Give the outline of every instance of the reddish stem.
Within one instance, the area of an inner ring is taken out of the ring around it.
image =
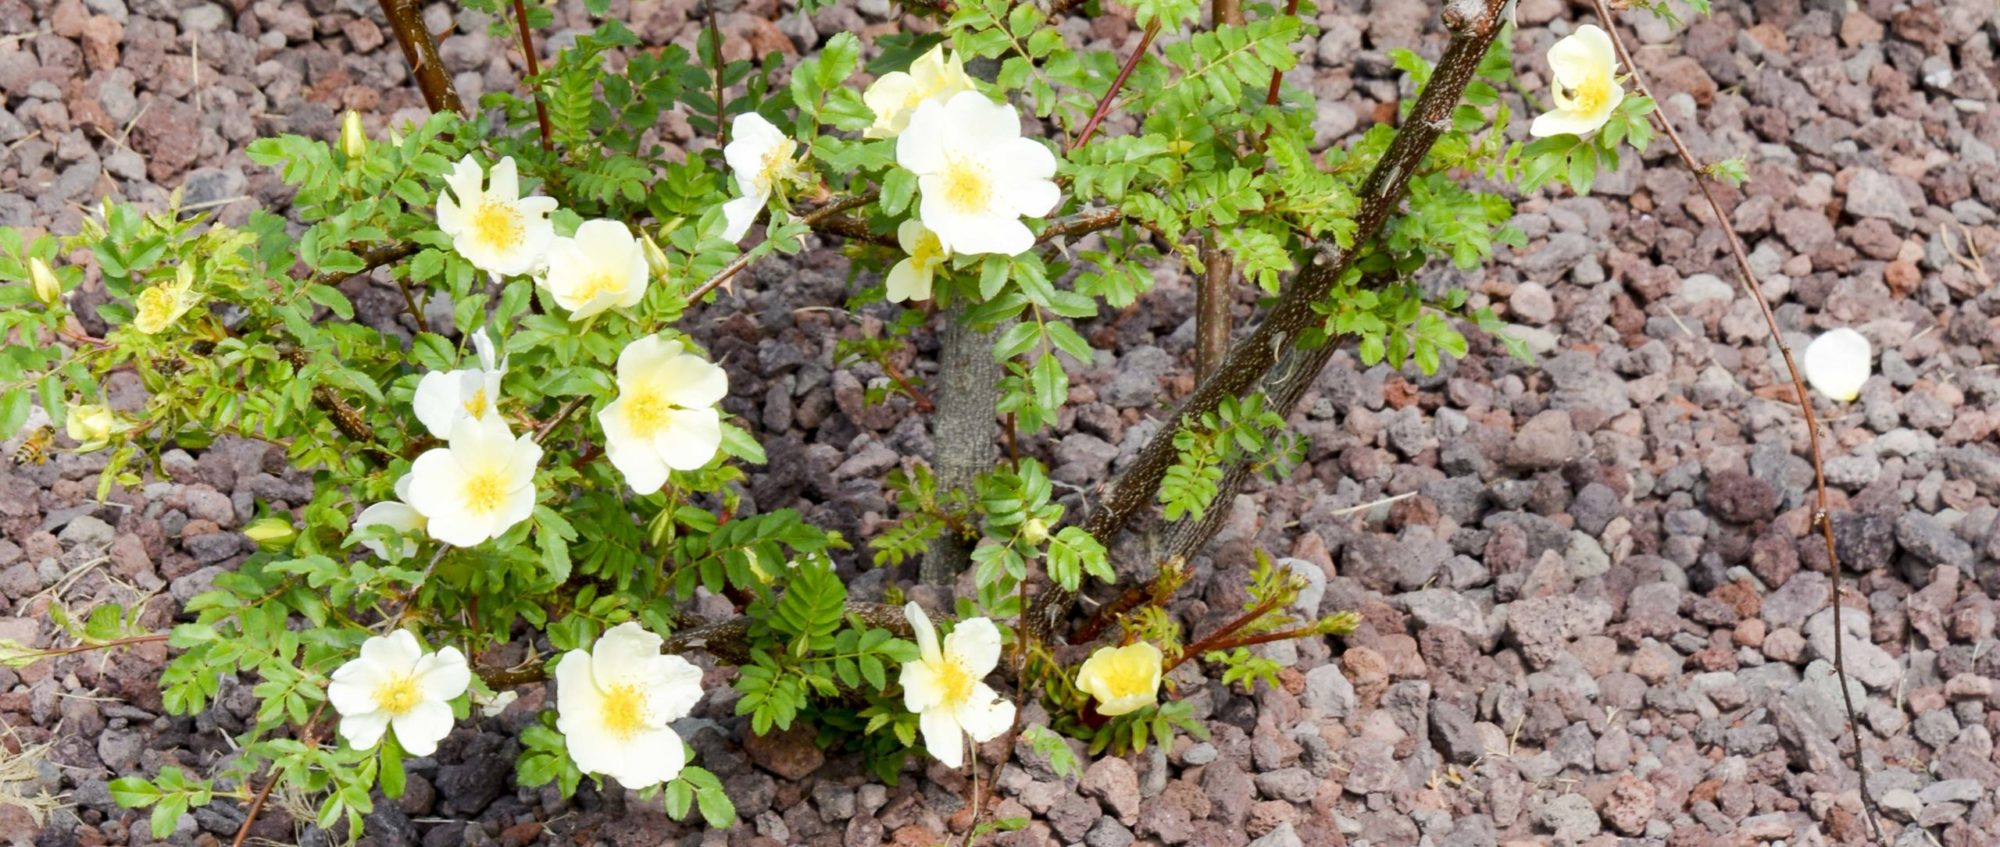
[[[1103,119],[1107,116],[1118,93],[1122,88],[1158,33],[1159,26],[1157,20],[1145,30],[1137,47],[1127,58],[1107,91],[1100,100],[1078,136],[1067,148],[1072,151],[1079,148],[1090,139]]]
[[[513,0],[513,5],[520,35],[521,44],[529,77],[539,76],[539,65],[524,0]],[[546,152],[552,152],[554,148],[552,126],[546,106],[537,90],[533,94],[539,126],[542,149]]]

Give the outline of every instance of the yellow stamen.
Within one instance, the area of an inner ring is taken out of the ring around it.
[[[1594,114],[1602,110],[1609,103],[1612,93],[1612,80],[1607,76],[1594,76],[1583,81],[1570,91],[1570,110],[1587,114]]]
[[[476,419],[483,418],[488,410],[488,398],[485,387],[478,388],[472,398],[466,401],[463,406],[468,415]]]
[[[937,236],[926,230],[910,255],[911,261],[920,268],[928,267],[942,260],[943,247]]]
[[[472,231],[477,239],[486,244],[498,247],[511,247],[519,243],[523,235],[524,227],[517,213],[508,205],[490,200],[484,200],[473,210],[470,222]]]
[[[629,393],[625,399],[625,414],[627,425],[639,438],[648,438],[664,426],[672,406],[652,385],[642,385]]]
[[[790,139],[784,139],[765,154],[760,170],[759,179],[765,186],[774,186],[781,181],[790,177],[796,168],[791,156],[796,143]]]
[[[394,717],[406,714],[415,708],[422,700],[422,694],[415,676],[403,675],[386,681],[377,687],[374,693],[374,699],[378,710]]]
[[[992,189],[984,169],[972,164],[953,162],[948,167],[944,175],[944,188],[945,200],[954,207],[962,211],[975,212],[986,210],[991,198]]]
[[[1117,697],[1150,692],[1152,677],[1152,669],[1138,661],[1119,661],[1110,663],[1103,669],[1102,676],[1106,688]]]
[[[468,511],[476,513],[483,513],[495,511],[505,502],[507,493],[504,474],[498,469],[485,469],[473,473],[464,480],[463,495]]]
[[[609,293],[613,294],[622,293],[624,286],[621,280],[615,275],[607,272],[594,275],[589,278],[579,287],[574,296],[576,300],[586,302],[602,294]]]
[[[942,693],[942,702],[949,705],[960,704],[970,699],[977,680],[968,673],[961,664],[948,658],[933,664],[935,676]]]
[[[603,692],[601,722],[608,733],[622,740],[629,740],[645,729],[647,706],[644,693],[635,686],[628,684],[617,684],[610,687]]]

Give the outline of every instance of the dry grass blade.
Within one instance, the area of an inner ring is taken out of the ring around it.
[[[9,753],[5,744],[0,744],[0,806],[13,806],[24,810],[37,826],[43,825],[50,814],[70,805],[34,783],[40,772],[38,763],[46,758],[54,742],[50,741],[37,745],[23,745],[19,753]]]

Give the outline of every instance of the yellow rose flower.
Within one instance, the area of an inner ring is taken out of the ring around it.
[[[137,310],[131,324],[141,332],[147,334],[157,334],[171,325],[190,309],[199,299],[191,291],[193,279],[192,268],[183,264],[174,282],[155,285],[140,293],[136,300]]]
[[[1123,715],[1157,704],[1164,657],[1160,650],[1150,643],[1140,642],[1128,646],[1100,648],[1080,667],[1077,685],[1098,701],[1097,712],[1108,717]]]
[[[1584,135],[1603,127],[1626,95],[1617,77],[1617,54],[1608,33],[1593,25],[1585,24],[1552,46],[1547,55],[1553,78],[1552,95],[1556,108],[1537,117],[1530,126],[1530,134],[1537,138],[1566,134]]]
[[[73,439],[84,445],[101,444],[108,441],[111,436],[122,429],[116,414],[104,405],[74,405],[68,409],[65,422],[65,431]]]

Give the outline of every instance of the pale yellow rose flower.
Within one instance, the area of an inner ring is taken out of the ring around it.
[[[1138,642],[1124,647],[1104,647],[1096,651],[1080,668],[1077,684],[1097,701],[1097,711],[1104,716],[1120,716],[1157,704],[1164,657],[1158,648],[1148,642]]]

